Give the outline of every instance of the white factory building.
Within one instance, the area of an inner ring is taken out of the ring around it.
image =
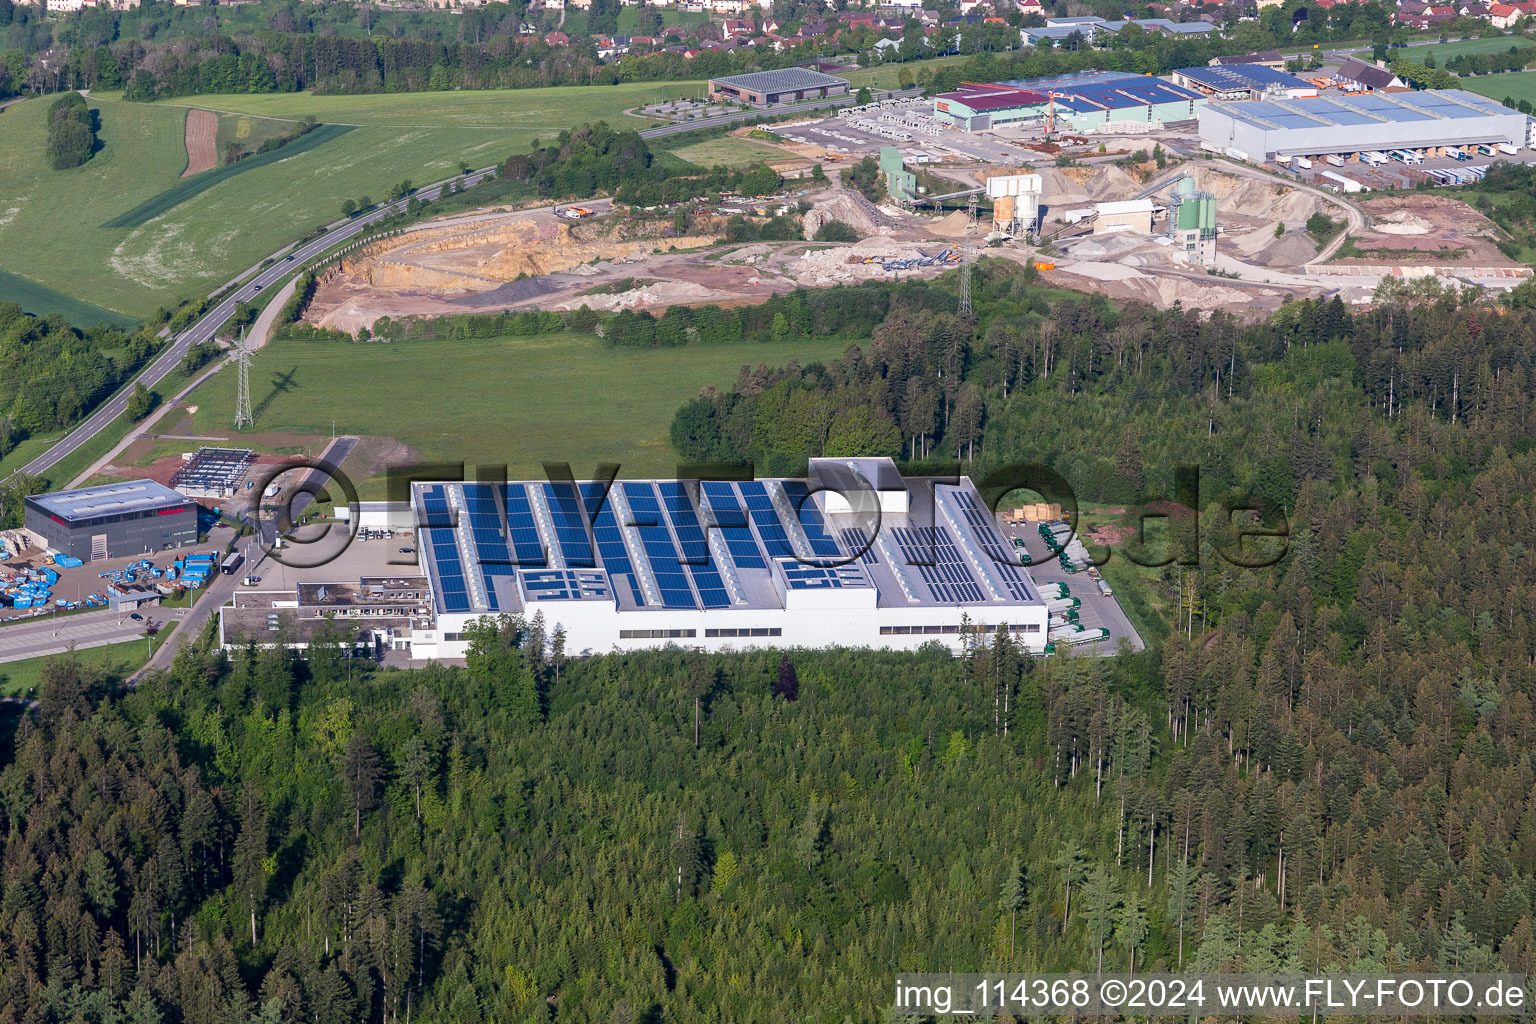
[[[808,647],[843,646],[913,650],[934,640],[959,650],[963,622],[991,632],[1003,624],[1027,650],[1042,651],[1047,641],[1048,608],[969,479],[937,485],[904,479],[888,459],[814,459],[807,480],[706,481],[688,485],[666,480],[617,480],[607,494],[594,483],[417,483],[412,486],[420,555],[430,591],[431,627],[410,630],[412,659],[465,657],[464,625],[482,615],[543,613],[548,631],[563,626],[571,655],[677,644],[715,650],[761,646]]]
[[[1427,90],[1423,91],[1324,96],[1283,100],[1209,102],[1197,112],[1202,147],[1256,163],[1282,158],[1339,155],[1349,159],[1365,152],[1406,149],[1437,155],[1446,148],[1506,143],[1524,147],[1528,138],[1527,116],[1480,95],[1460,90]]]

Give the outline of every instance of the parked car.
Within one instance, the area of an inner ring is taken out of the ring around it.
[[[143,621],[144,616],[136,612],[135,613],[131,613],[130,618],[136,621]]]

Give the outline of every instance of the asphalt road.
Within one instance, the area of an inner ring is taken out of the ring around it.
[[[323,235],[297,248],[285,247],[270,257],[276,262],[264,269],[253,268],[240,276],[247,281],[224,296],[213,309],[176,337],[134,380],[151,389],[168,375],[182,360],[191,346],[210,340],[234,312],[237,302],[252,300],[267,287],[293,272],[309,260],[338,244],[361,233],[380,219],[403,211],[411,198],[436,199],[449,181],[462,179],[466,185],[478,183],[491,168],[482,168],[467,175],[441,180],[418,190],[411,196],[352,219],[333,222]],[[21,468],[30,475],[44,473],[110,425],[124,412],[133,387],[130,381],[60,441]]]

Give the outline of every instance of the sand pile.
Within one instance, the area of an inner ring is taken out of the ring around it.
[[[1396,211],[1377,218],[1371,229],[1379,234],[1402,235],[1418,235],[1427,234],[1433,226],[1429,221],[1408,211]]]
[[[968,216],[964,211],[956,210],[945,216],[934,221],[926,226],[926,230],[942,237],[959,239],[966,236],[969,220]],[[990,228],[990,224],[983,219],[982,229]]]
[[[863,236],[889,233],[894,225],[892,219],[857,192],[849,190],[836,190],[826,198],[814,203],[812,207],[803,217],[804,237],[810,240],[823,224],[831,220],[837,220],[847,224]]]
[[[1317,255],[1318,248],[1309,235],[1301,231],[1291,231],[1279,239],[1274,239],[1270,231],[1270,244],[1256,251],[1251,261],[1266,267],[1294,267],[1302,265]]]
[[[1100,259],[1113,259],[1142,248],[1151,243],[1151,237],[1132,232],[1121,232],[1098,235],[1089,235],[1063,241],[1062,245],[1075,258],[1091,260]]]

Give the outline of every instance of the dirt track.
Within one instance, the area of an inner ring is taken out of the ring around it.
[[[218,115],[210,111],[194,108],[190,108],[187,114],[185,126],[185,146],[188,157],[187,167],[181,177],[185,178],[218,167],[217,141]]]

